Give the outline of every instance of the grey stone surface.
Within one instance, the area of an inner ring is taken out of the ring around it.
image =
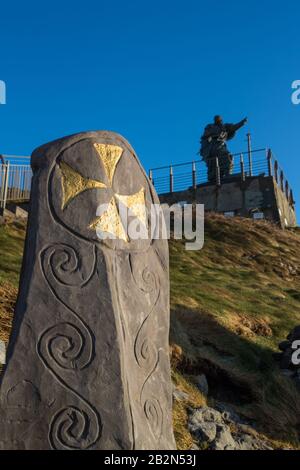
[[[161,203],[173,204],[183,200],[189,203],[197,202],[205,205],[205,211],[212,211],[224,213],[233,211],[237,216],[246,217],[252,217],[252,211],[255,209],[264,212],[265,219],[278,223],[283,228],[297,226],[295,208],[290,205],[285,195],[281,191],[273,177],[266,176],[248,177],[244,183],[239,177],[233,178],[233,181],[223,182],[220,188],[213,184],[205,185],[200,185],[195,189],[188,189],[184,191],[175,191],[172,193],[165,193],[160,195],[160,199]],[[285,223],[286,219],[287,225]]]
[[[217,434],[215,439],[211,447],[212,450],[235,450],[236,446],[236,444],[231,434],[230,430],[227,425],[218,424],[217,427]]]
[[[197,387],[203,395],[207,396],[208,395],[209,389],[208,383],[205,375],[203,374],[202,374],[196,377],[196,385]]]
[[[133,195],[144,189],[146,208],[158,199],[132,148],[121,136],[108,132],[89,132],[75,135],[53,142],[37,149],[32,156],[33,179],[26,241],[19,292],[5,371],[1,378],[0,399],[0,449],[175,449],[171,417],[172,394],[168,348],[169,311],[168,243],[164,240],[126,240],[120,237],[114,240],[101,240],[90,226],[96,215],[97,206],[121,195]],[[111,178],[94,143],[121,147],[121,154]],[[77,194],[66,202],[69,190],[76,188]],[[91,180],[105,183],[105,187],[92,187]],[[68,175],[64,181],[66,168],[72,168],[73,176]]]
[[[6,205],[6,210],[8,210],[18,219],[27,219],[28,217],[27,203],[20,203],[8,202]]]
[[[6,360],[6,346],[4,342],[5,341],[0,340],[0,364],[5,364]]]
[[[190,450],[195,451],[201,450],[200,449],[196,444],[192,444],[191,448],[190,449]]]
[[[230,405],[220,402],[215,402],[215,409],[219,411],[222,415],[222,419],[227,423],[237,423],[242,425],[247,423],[244,419],[240,417]]]
[[[223,422],[221,413],[218,411],[212,408],[208,407],[204,407],[198,409],[194,411],[193,412],[190,417],[190,422],[194,422],[195,424],[205,422],[210,422],[221,423]]]
[[[189,397],[189,395],[185,392],[178,389],[174,389],[176,390],[173,390],[173,398],[178,401],[183,401],[188,399]]]
[[[209,442],[209,443],[215,440],[217,433],[217,426],[216,424],[212,422],[206,422],[208,423],[203,422],[200,426],[194,428],[190,426],[190,431],[202,442]]]
[[[265,440],[261,439],[256,431],[251,425],[242,424],[246,421],[229,408],[229,406],[224,404],[218,403],[218,407],[222,413],[210,407],[204,407],[196,410],[192,410],[189,416],[188,423],[188,428],[200,447],[204,447],[210,450],[272,450],[272,447]]]
[[[237,439],[236,450],[273,450],[273,448],[263,441],[248,434],[244,434],[239,438]]]

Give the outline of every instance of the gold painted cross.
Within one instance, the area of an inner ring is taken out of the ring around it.
[[[60,164],[60,168],[62,176],[61,182],[62,186],[62,210],[64,210],[73,199],[84,191],[100,188],[112,188],[113,180],[117,164],[123,153],[123,149],[118,146],[107,144],[95,143],[94,146],[103,165],[109,182],[109,185],[97,180],[86,178],[66,163],[62,161]],[[137,193],[130,195],[122,195],[115,193],[111,198],[104,213],[97,217],[89,226],[90,229],[98,229],[102,232],[107,232],[128,243],[128,236],[123,225],[117,206],[117,201],[126,206],[131,212],[135,216],[147,227],[146,207],[145,202],[145,189],[141,188]]]

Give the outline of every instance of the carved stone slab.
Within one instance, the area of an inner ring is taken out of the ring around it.
[[[143,223],[150,235],[149,215],[150,205],[159,202],[156,194],[131,146],[119,135],[109,132],[88,132],[61,139],[39,148],[32,155],[33,178],[29,219],[20,285],[12,332],[7,354],[7,365],[0,383],[0,449],[175,449],[172,426],[170,369],[168,351],[169,313],[168,247],[166,240],[134,239],[129,234],[120,211],[121,206],[131,210],[131,219]],[[113,234],[114,238],[101,239],[98,234]],[[106,211],[97,212],[98,204],[106,204]]]

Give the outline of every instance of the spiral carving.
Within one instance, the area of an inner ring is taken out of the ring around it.
[[[147,370],[151,368],[151,366],[156,360],[157,355],[157,351],[155,346],[152,340],[148,336],[146,331],[146,319],[140,328],[135,340],[134,348],[135,356],[137,362],[140,367]]]
[[[50,425],[49,439],[54,449],[60,449],[71,450],[80,449],[85,450],[91,447],[97,440],[91,436],[97,436],[99,429],[93,430],[91,428],[92,424],[90,416],[85,411],[74,406],[70,406],[61,410],[54,416]],[[94,419],[95,423],[97,417],[95,413]],[[92,409],[88,411],[94,413]]]
[[[44,249],[41,255],[43,266],[47,275],[50,271],[57,283],[71,287],[82,287],[88,283],[92,276],[95,268],[96,248],[94,247],[93,259],[92,267],[89,273],[85,277],[83,274],[83,267],[78,254],[73,247],[65,244],[55,244]]]
[[[129,262],[131,271],[134,281],[137,286],[142,292],[149,293],[156,292],[158,289],[158,280],[156,274],[150,270],[148,266],[144,267],[141,273],[137,268],[135,258],[132,254],[129,258]]]
[[[152,294],[154,298],[150,302],[150,309],[139,329],[135,340],[134,349],[135,355],[138,365],[146,370],[151,369],[153,363],[155,363],[157,358],[157,351],[153,342],[147,333],[147,326],[149,318],[154,310],[159,298],[160,292],[158,285],[158,278],[154,272],[150,271],[148,267],[146,267],[142,270],[141,277],[137,281],[135,277],[136,273],[134,269],[132,271],[135,275],[133,276],[138,287],[143,293]],[[134,262],[130,265],[134,268]]]
[[[159,440],[161,436],[163,420],[163,414],[161,406],[158,400],[154,398],[150,398],[145,400],[144,407],[144,412],[147,419],[151,425],[152,430],[157,440]]]
[[[89,402],[73,388],[77,386],[72,383],[70,372],[80,371],[89,366],[93,360],[94,352],[94,342],[92,333],[87,325],[75,310],[66,303],[57,292],[55,286],[63,285],[65,289],[86,284],[94,272],[96,260],[94,251],[94,262],[89,274],[86,278],[80,274],[82,266],[77,252],[71,247],[67,245],[53,245],[42,251],[40,256],[42,271],[46,281],[52,293],[59,303],[65,307],[71,316],[72,321],[63,321],[46,329],[40,336],[37,347],[37,352],[46,369],[50,371],[57,381],[71,396],[76,405],[71,404],[63,409],[56,412],[51,421],[49,429],[49,441],[53,449],[86,449],[94,445],[101,435],[101,421],[97,412]],[[68,276],[67,281],[63,280],[63,273]],[[62,375],[62,369],[69,372]]]
[[[43,358],[48,358],[47,362],[51,363],[51,362],[62,368],[69,370],[81,370],[87,366],[91,361],[92,349],[91,344],[86,338],[83,332],[74,324],[68,322],[64,322],[47,329],[41,336],[39,343],[39,350]]]

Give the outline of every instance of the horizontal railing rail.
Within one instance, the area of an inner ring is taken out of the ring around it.
[[[16,165],[30,165],[30,156],[26,156],[8,155],[2,155],[4,154],[0,155],[0,164],[8,163]]]
[[[263,148],[252,150],[249,146],[247,151],[233,154],[232,168],[230,175],[224,177],[220,168],[222,164],[221,158],[215,158],[213,164],[213,173],[210,168],[210,176],[208,172],[207,164],[199,159],[150,169],[149,176],[158,194],[163,194],[184,191],[188,189],[195,189],[199,186],[207,184],[212,184],[221,185],[229,178],[240,178],[243,180],[250,177],[257,176],[273,176],[278,185],[292,206],[296,205],[295,203],[292,190],[286,177],[275,156],[270,149]],[[30,165],[30,157],[26,156],[0,155],[0,207],[5,208],[6,202],[13,201],[17,202],[29,200],[30,192],[32,173]]]
[[[183,191],[190,189],[195,189],[201,185],[210,184],[215,184],[219,186],[225,182],[233,178],[240,178],[244,181],[246,178],[258,176],[273,176],[288,200],[293,207],[295,203],[293,196],[293,192],[284,174],[271,150],[266,148],[252,150],[250,147],[247,151],[232,154],[232,164],[230,173],[225,176],[222,168],[224,156],[214,158],[207,163],[199,159],[197,160],[153,168],[149,170],[149,177],[158,194],[165,194]]]
[[[205,162],[199,159],[197,160],[172,165],[153,168],[150,170],[149,175],[158,193],[171,192],[184,190],[193,187],[209,182],[207,166]],[[266,155],[267,149],[251,150],[251,160],[249,157],[250,153],[248,151],[232,155],[233,161],[233,166],[230,177],[241,173],[241,160],[243,160],[244,170],[245,176],[256,176],[268,172],[268,165]],[[217,167],[221,159],[215,159],[214,163]],[[214,182],[217,184],[217,178]]]

